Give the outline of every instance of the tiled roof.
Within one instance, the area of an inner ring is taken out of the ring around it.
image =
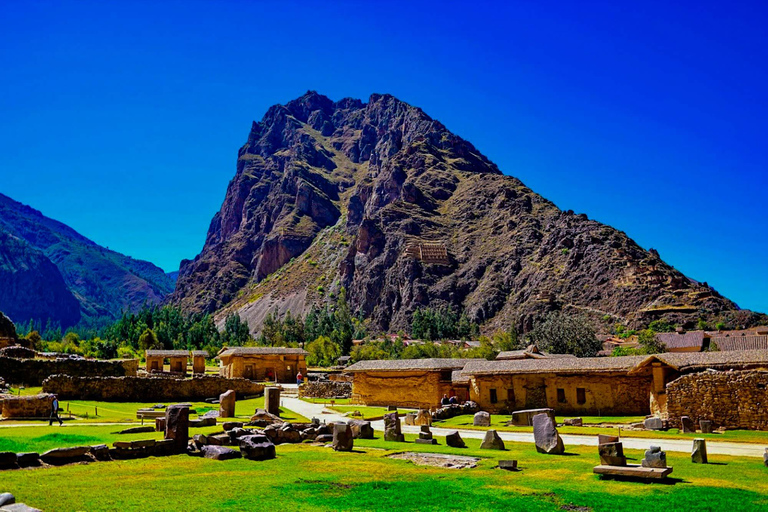
[[[455,359],[446,358],[442,359],[416,359],[394,360],[372,360],[360,361],[346,368],[344,372],[381,371],[399,371],[422,370],[431,370],[435,371],[452,369],[455,370],[461,370],[468,362],[477,361],[484,361],[481,359]]]
[[[736,336],[732,337],[713,337],[711,340],[711,345],[721,351],[746,350],[768,350],[768,336]]]
[[[209,353],[207,351],[203,350],[196,350],[192,351],[192,353],[193,356],[202,356],[207,358],[209,357]]]
[[[705,331],[691,331],[683,333],[660,333],[656,335],[657,339],[664,344],[667,350],[685,348],[695,348],[702,349],[704,343],[705,335]]]
[[[189,351],[185,350],[146,350],[146,356],[165,357],[189,357]]]
[[[644,360],[645,356],[625,356],[623,357],[597,357],[587,358],[565,357],[534,359],[490,361],[482,360],[468,363],[462,373],[468,375],[520,374],[541,373],[569,373],[624,372],[628,371]]]
[[[297,348],[279,347],[231,347],[223,350],[218,357],[258,355],[305,355],[308,353],[305,350]]]

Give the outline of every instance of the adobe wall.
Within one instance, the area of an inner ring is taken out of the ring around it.
[[[440,405],[440,400],[444,394],[451,395],[452,383],[449,381],[440,381],[440,372],[412,372],[355,372],[352,387],[352,402],[365,405],[380,406],[392,405],[402,407],[429,409]]]
[[[155,376],[145,377],[76,377],[65,375],[53,375],[43,382],[43,392],[58,394],[60,399],[138,402],[161,401],[199,401],[209,398],[216,397],[230,389],[234,390],[239,398],[263,394],[264,386],[245,379],[231,379],[215,376],[197,376],[187,379]]]
[[[724,427],[730,429],[768,430],[768,372],[754,371],[731,371],[727,372],[703,372],[685,375],[671,382],[666,385],[666,406],[668,418],[672,425],[680,425],[680,416],[689,416],[696,424],[701,419],[710,419],[715,427]]]
[[[0,357],[0,377],[4,378],[6,382],[16,384],[25,384],[29,386],[39,386],[49,376],[59,374],[96,377],[118,376],[135,376],[138,369],[138,360],[120,360],[116,361],[77,359],[57,359],[53,360],[39,359],[17,359],[5,357]]]
[[[22,396],[0,395],[0,401],[2,413],[2,417],[6,419],[13,418],[46,418],[50,416],[51,412],[52,395],[48,394],[39,394],[32,396]]]
[[[289,354],[285,355],[270,354],[260,355],[231,356],[228,365],[223,366],[220,370],[220,375],[231,378],[241,377],[259,381],[267,381],[267,374],[271,369],[278,382],[285,383],[295,383],[298,371],[305,375],[307,371],[304,355]],[[252,374],[248,374],[247,367],[250,366]]]
[[[473,376],[470,387],[470,400],[477,402],[483,410],[491,412],[510,412],[517,410],[548,407],[554,409],[557,414],[578,415],[647,415],[650,411],[650,390],[653,379],[649,376],[636,376],[630,377],[625,374],[594,374],[561,376],[553,374],[529,374],[525,375]],[[577,403],[577,387],[585,390],[584,403]],[[559,402],[557,394],[558,387],[564,391],[565,401]],[[497,400],[495,404],[491,402],[491,388],[496,390]],[[512,397],[508,392],[513,389]]]

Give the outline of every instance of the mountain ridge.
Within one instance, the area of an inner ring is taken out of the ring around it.
[[[61,222],[44,215],[39,211],[0,193],[0,233],[4,234],[0,250],[7,249],[11,242],[28,244],[27,254],[35,253],[35,260],[23,263],[28,272],[47,275],[55,292],[67,296],[60,288],[61,283],[78,303],[78,315],[64,311],[53,302],[48,309],[50,318],[66,328],[80,321],[94,322],[117,319],[123,311],[136,311],[144,305],[159,304],[173,288],[172,280],[158,267],[149,262],[138,260],[103,247]],[[0,303],[0,310],[16,312],[11,317],[16,323],[25,323],[31,319],[44,323],[46,319],[41,316],[46,308],[40,309],[24,296],[34,281],[23,280],[16,292],[7,295]],[[6,279],[19,279],[18,267],[21,263],[9,265]],[[57,269],[62,283],[54,277],[49,263]],[[46,295],[41,292],[33,295],[32,299]],[[67,298],[65,307],[71,309],[71,302]],[[20,302],[28,306],[19,307]]]
[[[688,278],[661,260],[655,251],[646,251],[621,231],[569,211],[564,212],[513,177],[504,174],[472,145],[420,110],[389,95],[372,94],[367,103],[349,97],[335,102],[311,90],[298,99],[269,108],[261,121],[253,123],[246,143],[239,149],[237,168],[221,208],[212,219],[203,250],[195,259],[182,262],[176,289],[168,300],[188,311],[216,313],[240,312],[256,331],[267,311],[302,313],[314,304],[327,303],[344,286],[351,305],[381,330],[408,329],[410,316],[418,307],[450,307],[464,312],[486,330],[514,326],[529,330],[536,318],[562,308],[637,326],[662,317],[683,325],[724,318],[737,325],[757,322],[756,314],[741,309],[711,288]],[[412,256],[425,243],[437,244],[445,253],[445,261],[433,262]]]

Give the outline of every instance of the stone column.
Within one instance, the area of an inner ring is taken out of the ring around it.
[[[274,387],[266,387],[265,390],[265,408],[267,412],[276,416],[280,416],[280,388]]]
[[[170,405],[166,410],[165,423],[165,439],[171,439],[175,441],[174,448],[176,453],[185,453],[189,438],[189,407],[186,405],[177,405]]]

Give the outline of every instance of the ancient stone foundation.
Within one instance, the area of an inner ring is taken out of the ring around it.
[[[768,430],[768,394],[768,372],[754,371],[730,371],[728,372],[703,372],[683,376],[666,385],[666,410],[670,424],[680,427],[681,417],[686,416],[698,424],[702,420],[710,420],[715,427],[724,427],[728,429],[741,429]]]
[[[24,384],[31,386],[40,386],[44,380],[50,376],[58,374],[97,377],[110,377],[133,376],[137,375],[138,365],[138,360],[107,361],[103,360],[71,359],[56,359],[52,360],[40,359],[17,359],[6,357],[0,357],[0,375],[7,383]]]
[[[40,394],[32,396],[20,396],[0,395],[0,402],[2,409],[2,417],[6,419],[13,418],[44,418],[49,417],[51,413],[52,395],[46,394]]]
[[[318,382],[308,382],[299,387],[299,397],[325,398],[350,398],[352,391],[352,384],[349,382],[322,381]]]
[[[231,389],[240,397],[263,394],[264,386],[242,378],[229,379],[216,376],[198,376],[188,379],[160,377],[74,377],[67,375],[56,375],[48,378],[43,382],[43,392],[58,394],[60,399],[69,400],[76,399],[87,400],[137,402],[160,401],[198,401],[217,396]]]

